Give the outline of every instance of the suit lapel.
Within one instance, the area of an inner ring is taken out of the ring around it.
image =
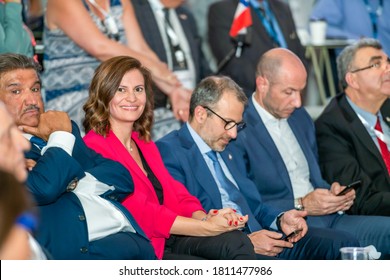
[[[255,108],[253,103],[251,98],[247,110],[248,123],[254,125],[252,130],[255,137],[254,141],[258,141],[263,148],[276,166],[278,172],[285,185],[289,186],[292,190],[292,186],[290,181],[288,172],[283,160],[272,138]]]
[[[222,208],[221,196],[217,185],[200,151],[194,141],[186,125],[183,125],[178,134],[180,141],[182,147],[189,150],[189,153],[187,153],[187,159],[189,163],[193,163],[193,165],[198,167],[194,169],[195,177],[198,182],[199,186],[205,191],[212,200],[215,208]]]
[[[158,30],[152,30],[153,27],[159,29],[157,21],[150,4],[147,0],[132,0],[134,7],[134,9],[141,27],[144,36],[146,40],[152,47],[153,45],[153,50],[162,61],[167,62],[167,56],[165,48],[161,34]]]
[[[308,138],[305,134],[305,131],[303,131],[304,127],[302,125],[296,112],[291,115],[288,120],[289,125],[294,134],[301,149],[307,161],[309,170],[310,178],[311,181],[314,186],[320,186],[323,182],[318,182],[314,179],[318,178],[322,178],[321,172],[319,166],[316,156],[310,148],[312,145],[309,143]],[[296,109],[299,110],[305,110],[303,109]]]
[[[190,26],[191,22],[188,18],[189,17],[186,11],[186,10],[181,7],[177,7],[176,12],[177,16],[180,22],[185,36],[188,42],[188,45],[190,49],[190,52],[192,56],[192,60],[194,64],[195,69],[200,69],[199,59],[200,61],[200,59],[198,51],[196,48],[199,46],[198,42],[195,42],[193,37],[194,33],[194,27]],[[195,70],[196,75],[196,79],[199,80],[199,71]]]
[[[383,119],[388,126],[390,127],[390,102],[388,98],[383,105],[382,104],[381,111],[380,109]]]
[[[383,161],[379,150],[373,141],[371,137],[362,123],[356,114],[348,103],[348,102],[344,94],[339,101],[339,104],[346,119],[350,123],[352,132],[354,133],[356,137],[361,143],[361,147],[364,147],[377,158],[380,163],[384,169],[387,169]]]
[[[107,144],[110,148],[114,157],[117,159],[118,155],[123,155],[122,159],[124,160],[124,164],[127,168],[131,170],[131,176],[134,177],[136,176],[145,183],[148,187],[152,188],[150,181],[148,180],[146,176],[138,165],[131,156],[123,145],[111,130],[110,132],[106,138]],[[138,146],[142,145],[137,137],[132,137],[132,139],[136,142]]]
[[[257,13],[253,7],[251,7],[251,14],[253,23],[253,27],[251,29],[251,34],[250,32],[249,36],[255,36],[264,40],[268,41],[269,42],[264,42],[264,45],[273,45],[274,43],[266,30],[259,17]]]
[[[293,30],[289,24],[285,24],[289,22],[288,19],[290,17],[286,17],[286,9],[283,8],[278,2],[274,1],[268,1],[270,7],[279,25],[279,27],[283,35],[286,42],[287,43],[292,40],[297,39],[297,35],[295,31],[291,31],[293,33],[289,33],[290,27]]]

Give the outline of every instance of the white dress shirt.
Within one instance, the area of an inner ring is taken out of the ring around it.
[[[275,144],[281,156],[288,171],[294,194],[294,198],[303,197],[314,189],[310,181],[310,173],[307,161],[301,148],[297,140],[286,119],[277,119],[258,104],[253,95],[252,100],[255,108],[259,114],[263,122]]]
[[[115,188],[99,181],[89,173],[85,172],[86,176],[79,180],[77,186],[73,191],[80,201],[83,207],[85,214],[88,230],[89,241],[97,240],[118,232],[136,232],[124,214],[111,203],[99,196],[108,190]],[[56,131],[50,135],[46,146],[42,149],[41,153],[42,155],[51,147],[57,147],[61,148],[71,156],[75,141],[74,135],[70,133],[62,131]],[[33,135],[25,134],[23,135],[29,140]]]

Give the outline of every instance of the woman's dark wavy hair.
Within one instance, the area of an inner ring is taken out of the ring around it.
[[[117,91],[124,75],[128,72],[133,70],[137,70],[143,75],[145,83],[145,88],[147,99],[145,106],[144,111],[138,120],[134,124],[134,131],[138,132],[142,140],[151,141],[151,131],[153,120],[153,102],[152,81],[150,71],[146,68],[135,58],[127,56],[117,56],[101,63],[97,69],[96,69],[89,88],[89,97],[83,108],[85,112],[85,117],[83,124],[86,133],[91,130],[105,137],[111,128],[109,121],[110,113],[109,104]]]

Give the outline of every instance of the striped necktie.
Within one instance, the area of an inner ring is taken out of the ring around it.
[[[259,230],[261,227],[254,217],[245,198],[243,196],[239,190],[226,176],[223,171],[222,167],[217,159],[217,155],[215,151],[210,151],[206,153],[208,157],[212,160],[214,169],[218,180],[222,187],[225,189],[229,196],[229,199],[233,202],[240,208],[240,212],[244,215],[248,214],[249,216],[247,226],[249,227],[249,231],[251,232]]]
[[[388,171],[390,174],[390,154],[386,143],[384,139],[384,137],[379,137],[382,136],[383,136],[383,131],[380,122],[379,117],[378,115],[376,124],[374,128],[376,131],[377,138],[379,145],[381,154]]]

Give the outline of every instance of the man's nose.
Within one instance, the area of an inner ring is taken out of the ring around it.
[[[294,94],[294,97],[293,102],[292,102],[295,108],[300,108],[302,104],[301,97],[301,96],[300,92],[296,92],[298,93]]]
[[[237,125],[234,126],[234,127],[228,130],[227,131],[228,134],[231,139],[235,139],[237,136],[237,131],[238,133],[237,129]]]
[[[35,104],[37,104],[39,99],[40,97],[41,99],[41,96],[35,92],[29,91],[28,92],[26,95],[25,101],[26,105]]]

